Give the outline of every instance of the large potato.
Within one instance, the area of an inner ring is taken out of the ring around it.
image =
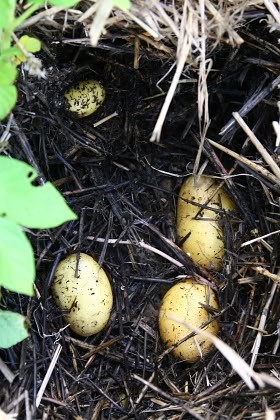
[[[89,255],[81,253],[78,265],[77,277],[75,277],[75,273],[77,261],[77,254],[71,255],[59,263],[55,273],[54,282],[52,288],[54,298],[58,307],[65,311],[64,316],[65,321],[70,324],[70,328],[76,333],[82,336],[87,336],[98,333],[105,327],[109,319],[113,303],[113,296],[110,282],[105,272],[97,262]]]
[[[177,211],[177,230],[178,238],[182,243],[182,249],[191,256],[194,261],[208,269],[217,269],[221,268],[224,254],[224,235],[219,223],[221,216],[222,215],[211,210],[204,209],[183,200],[184,199],[190,200],[199,204],[204,204],[214,209],[234,210],[236,206],[222,187],[208,202],[217,187],[217,183],[210,178],[205,176],[200,176],[199,183],[195,183],[195,178],[191,175],[183,184],[180,190]]]
[[[219,308],[217,300],[213,290],[204,285],[196,283],[193,279],[191,279],[178,283],[169,289],[165,295],[160,309],[159,318],[159,324],[160,336],[168,349],[193,331],[182,324],[184,322],[188,323],[190,326],[199,327],[209,319],[209,312],[201,306],[201,304],[208,305],[217,309]],[[174,356],[193,364],[201,358],[201,353],[204,357],[212,348],[212,344],[210,340],[198,335],[188,339],[173,350]],[[212,321],[204,330],[217,336],[220,328],[218,321]],[[178,322],[168,318],[171,316],[179,320]]]
[[[64,96],[70,107],[69,111],[74,113],[80,118],[88,116],[95,112],[102,104],[105,98],[105,92],[104,88],[98,81],[92,80],[88,80],[84,81],[79,81],[77,85],[71,88],[66,92]]]

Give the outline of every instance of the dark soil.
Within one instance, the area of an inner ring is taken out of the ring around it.
[[[26,161],[38,168],[41,178],[52,181],[63,194],[71,207],[79,216],[79,220],[49,231],[39,231],[30,233],[37,261],[37,295],[33,299],[4,291],[1,306],[27,315],[30,323],[30,338],[8,350],[0,352],[0,356],[17,376],[11,385],[1,376],[0,403],[4,412],[16,407],[21,419],[27,418],[25,392],[31,408],[31,419],[224,419],[263,418],[266,406],[280,414],[279,392],[271,387],[250,391],[221,354],[217,350],[193,366],[177,360],[170,354],[161,357],[165,347],[159,338],[157,316],[161,299],[168,288],[185,275],[197,274],[216,288],[222,310],[220,320],[222,327],[221,338],[234,349],[250,364],[252,347],[259,321],[271,289],[271,280],[256,273],[253,268],[259,265],[274,273],[279,261],[279,234],[266,239],[272,249],[271,253],[259,242],[240,249],[242,243],[253,237],[251,230],[258,229],[258,237],[279,229],[279,208],[276,201],[278,192],[271,183],[206,142],[202,162],[209,158],[206,173],[221,176],[234,168],[233,184],[226,182],[227,189],[237,202],[238,210],[232,219],[225,220],[227,253],[224,269],[219,273],[202,270],[195,266],[176,245],[175,215],[179,188],[185,176],[192,171],[200,140],[197,112],[197,84],[184,79],[179,85],[165,123],[160,144],[153,144],[149,140],[164,98],[155,84],[167,73],[174,61],[165,59],[143,44],[139,70],[133,68],[133,48],[128,36],[104,39],[98,48],[82,47],[69,41],[80,36],[78,32],[69,33],[57,43],[38,28],[33,30],[45,42],[46,48],[40,56],[49,77],[45,80],[32,79],[22,71],[19,82],[20,100],[14,112],[9,152],[13,156]],[[269,152],[277,158],[272,121],[278,120],[277,107],[277,91],[268,88],[279,74],[279,54],[276,34],[268,32],[264,24],[257,21],[241,34],[246,41],[238,50],[223,44],[211,55],[214,63],[209,82],[211,124],[207,137],[264,166],[259,154],[235,123],[219,134],[231,119],[231,113],[251,104],[254,95],[267,91],[266,96],[243,117]],[[110,275],[115,299],[113,312],[107,328],[95,336],[84,338],[76,336],[65,324],[59,310],[55,307],[51,292],[54,271],[59,261],[77,250],[95,256]],[[62,94],[71,83],[90,77],[101,81],[106,90],[106,102],[92,117],[79,120],[69,114]],[[279,353],[273,354],[277,333],[279,290],[270,309],[255,370],[279,375],[280,362]],[[53,356],[57,343],[62,344],[62,350],[39,407],[35,408],[36,396]],[[141,240],[183,264],[181,269],[165,258],[137,245]],[[159,84],[162,91],[168,91],[173,71]],[[94,128],[95,123],[115,112],[119,115]],[[189,71],[188,77],[195,78],[196,72]]]

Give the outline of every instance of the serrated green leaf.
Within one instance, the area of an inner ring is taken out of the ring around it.
[[[15,67],[11,63],[3,61],[0,61],[0,85],[7,85],[12,84],[15,80],[17,76],[17,71]]]
[[[33,37],[31,37],[27,35],[23,35],[19,40],[22,45],[28,52],[35,53],[41,50],[41,41]]]
[[[121,9],[125,10],[129,10],[131,6],[131,1],[129,0],[114,0],[114,6],[119,7]]]
[[[29,241],[19,225],[5,217],[0,217],[0,285],[11,291],[24,294],[31,296],[34,294],[33,285],[35,278],[35,264],[32,247]]]
[[[78,0],[49,0],[48,3],[49,3],[53,6],[62,7],[71,7],[78,3],[80,1]]]
[[[9,25],[11,21],[14,16],[15,10],[16,0],[0,0],[0,29],[7,28],[9,28]]]
[[[77,217],[68,206],[62,196],[54,186],[49,182],[41,186],[35,186],[31,184],[37,177],[36,171],[29,165],[23,162],[0,155],[0,215],[4,214],[11,219],[21,225],[30,228],[37,228],[42,229],[56,227],[68,221],[77,219]]]
[[[11,111],[15,105],[17,100],[17,90],[15,86],[0,86],[0,120],[6,118]]]
[[[27,330],[25,326],[25,317],[19,314],[9,311],[0,310],[0,348],[6,349],[14,345],[27,338],[28,334]]]

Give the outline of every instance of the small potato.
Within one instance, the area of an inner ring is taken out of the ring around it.
[[[201,304],[208,305],[217,309],[219,308],[217,300],[213,290],[204,285],[198,284],[192,278],[188,280],[178,283],[169,289],[165,295],[160,309],[159,318],[159,325],[160,335],[167,348],[169,348],[191,333],[193,332],[181,323],[186,322],[191,326],[199,327],[210,318],[208,311],[201,306]],[[211,341],[197,334],[196,336],[188,339],[173,350],[174,356],[190,363],[196,363],[201,357],[206,355],[213,347]],[[220,329],[218,321],[212,321],[204,330],[214,335],[218,335]],[[171,316],[179,320],[178,322],[168,318]]]
[[[104,88],[98,81],[92,80],[85,81],[79,81],[77,86],[71,87],[64,95],[70,107],[69,110],[74,113],[80,118],[86,117],[90,115],[96,111],[102,104],[105,98],[105,92]]]
[[[55,277],[52,289],[55,302],[59,308],[65,311],[64,316],[65,321],[70,324],[70,328],[79,335],[84,336],[88,336],[100,332],[106,325],[110,317],[113,303],[113,296],[110,282],[105,272],[97,262],[89,255],[81,253],[78,265],[77,277],[75,277],[75,273],[77,261],[77,254],[71,255],[59,263],[55,273]]]
[[[205,176],[200,176],[199,183],[195,184],[195,178],[191,175],[183,184],[180,190],[177,211],[177,232],[179,241],[183,241],[182,245],[182,249],[191,256],[194,261],[206,268],[219,270],[222,266],[222,261],[225,252],[224,247],[224,235],[219,223],[222,215],[211,210],[204,209],[183,200],[184,199],[190,200],[199,204],[205,205],[214,209],[235,210],[235,205],[227,193],[222,188],[211,198],[218,184],[210,178]]]

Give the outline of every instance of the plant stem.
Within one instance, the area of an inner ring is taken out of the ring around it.
[[[14,19],[11,25],[10,30],[12,32],[18,27],[35,12],[41,5],[33,4],[30,7],[18,17]]]

